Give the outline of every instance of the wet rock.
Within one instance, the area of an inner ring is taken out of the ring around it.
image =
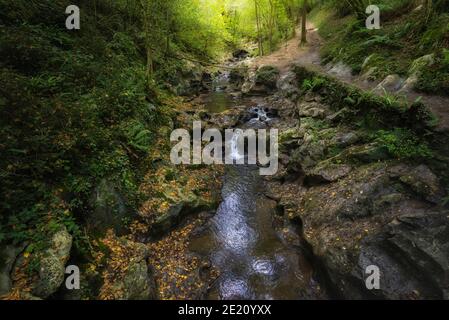
[[[405,195],[399,192],[394,192],[392,193],[380,196],[379,198],[373,201],[373,211],[375,212],[379,212],[385,209],[390,207],[395,204],[400,202],[406,199]]]
[[[428,167],[424,165],[420,165],[409,172],[405,174],[400,177],[400,181],[409,186],[412,190],[425,199],[433,203],[439,203],[444,195],[444,192],[439,182],[438,178]]]
[[[15,262],[20,253],[25,249],[25,245],[7,245],[0,248],[0,296],[7,294],[11,290],[12,286],[12,282],[10,276],[12,270]]]
[[[65,274],[65,266],[69,258],[72,245],[72,236],[67,231],[65,227],[62,227],[59,231],[55,233],[51,239],[50,246],[39,258],[40,267],[39,272],[38,280],[33,286],[32,294],[36,296],[44,299],[56,292],[64,280]]]
[[[446,212],[430,211],[423,212],[407,214],[399,217],[386,226],[378,235],[365,240],[360,251],[359,260],[360,271],[364,271],[367,265],[377,265],[381,271],[381,288],[375,291],[376,297],[388,299],[447,299],[449,294],[449,219]]]
[[[407,165],[390,166],[382,163],[374,163],[356,168],[340,179],[332,183],[312,186],[307,189],[299,197],[292,195],[293,207],[292,214],[289,219],[299,216],[302,222],[305,238],[311,245],[315,254],[323,264],[333,288],[338,292],[340,297],[351,299],[379,298],[384,299],[439,299],[446,298],[448,294],[449,248],[449,212],[414,198],[412,194],[405,194],[397,178],[410,171]],[[367,290],[365,283],[365,269],[371,265],[379,266],[381,274],[381,290]],[[435,182],[431,177],[430,181]]]

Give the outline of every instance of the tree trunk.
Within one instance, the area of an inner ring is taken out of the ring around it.
[[[154,70],[153,69],[153,62],[151,46],[150,30],[151,26],[149,10],[149,3],[145,0],[141,0],[141,2],[140,2],[143,12],[143,23],[145,38],[146,56],[147,60],[146,67],[146,74],[147,84],[150,85],[152,78]]]
[[[269,39],[270,53],[273,52],[274,48],[273,39],[274,19],[275,19],[274,14],[274,7],[273,0],[269,0],[269,2],[270,10],[268,23],[269,27]]]
[[[263,46],[261,34],[260,16],[259,11],[258,0],[254,0],[255,6],[256,20],[257,28],[258,40],[259,54],[261,57],[264,53],[263,50]]]
[[[307,42],[307,0],[304,0],[301,15],[301,45],[305,45]]]

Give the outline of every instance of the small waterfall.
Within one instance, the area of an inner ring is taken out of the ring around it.
[[[244,154],[241,153],[241,150],[239,150],[239,141],[241,134],[242,133],[237,131],[234,134],[231,141],[231,155],[232,159],[237,161],[240,160],[244,158]]]

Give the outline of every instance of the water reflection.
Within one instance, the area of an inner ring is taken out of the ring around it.
[[[223,189],[223,201],[211,222],[210,240],[204,239],[203,241],[211,241],[215,243],[214,249],[209,252],[211,263],[220,270],[220,276],[214,289],[210,293],[209,298],[217,297],[223,299],[301,299],[304,286],[300,261],[302,257],[299,251],[284,244],[273,227],[272,222],[272,216],[275,209],[275,203],[263,197],[260,192],[262,185],[257,166],[235,166],[228,167]]]

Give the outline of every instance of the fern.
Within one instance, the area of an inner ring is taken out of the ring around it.
[[[149,149],[151,142],[152,134],[150,130],[146,129],[142,123],[136,121],[129,124],[126,133],[127,140],[128,144],[136,150],[146,153]]]

